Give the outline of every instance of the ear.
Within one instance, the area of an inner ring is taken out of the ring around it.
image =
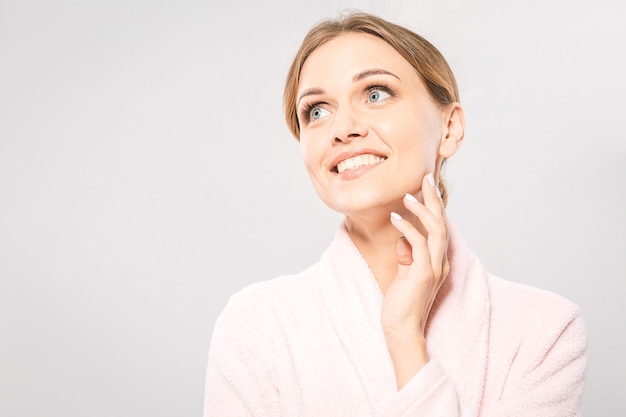
[[[464,137],[465,121],[463,109],[460,103],[455,102],[447,106],[444,112],[444,124],[442,137],[439,148],[439,154],[442,158],[446,159],[454,155],[461,145]]]

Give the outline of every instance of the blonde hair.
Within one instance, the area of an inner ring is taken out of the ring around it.
[[[302,68],[306,60],[315,49],[342,34],[349,33],[363,33],[376,36],[389,44],[414,67],[423,80],[430,95],[435,102],[443,106],[459,101],[458,87],[453,73],[443,55],[429,42],[421,36],[402,26],[392,23],[372,14],[361,12],[349,12],[341,15],[337,18],[328,19],[320,22],[310,29],[305,36],[288,72],[284,91],[283,102],[286,122],[292,134],[299,140],[300,128],[297,116],[296,97]],[[444,204],[447,203],[448,193],[444,181],[440,178],[439,185]]]

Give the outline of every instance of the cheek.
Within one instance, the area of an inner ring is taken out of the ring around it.
[[[310,139],[301,135],[300,140],[300,151],[302,160],[307,170],[310,172],[317,166],[321,163],[322,156],[320,151],[319,146],[315,146],[316,141]]]
[[[375,129],[377,134],[390,148],[396,152],[407,153],[411,153],[422,152],[425,147],[427,139],[425,129],[415,117],[411,117],[407,115],[406,117],[383,118],[377,123]]]
[[[307,147],[301,144],[300,149],[301,157],[304,164],[308,171],[310,164],[310,153]]]

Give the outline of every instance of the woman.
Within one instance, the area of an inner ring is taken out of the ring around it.
[[[288,74],[284,98],[287,123],[301,145],[304,163],[319,197],[332,209],[344,214],[346,219],[318,263],[299,274],[255,284],[234,295],[216,323],[210,348],[205,403],[205,416],[575,416],[580,414],[586,359],[585,329],[578,306],[554,294],[501,280],[487,273],[445,217],[446,190],[440,179],[441,165],[459,149],[464,136],[464,116],[453,74],[442,55],[424,39],[409,30],[365,13],[355,13],[319,23],[306,35]]]

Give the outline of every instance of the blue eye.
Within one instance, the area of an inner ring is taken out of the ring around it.
[[[309,115],[310,120],[313,121],[325,116],[329,113],[328,110],[325,109],[321,107],[315,107],[310,111]]]
[[[391,95],[387,92],[381,89],[371,89],[368,93],[368,102],[377,102],[385,99],[391,97]]]

